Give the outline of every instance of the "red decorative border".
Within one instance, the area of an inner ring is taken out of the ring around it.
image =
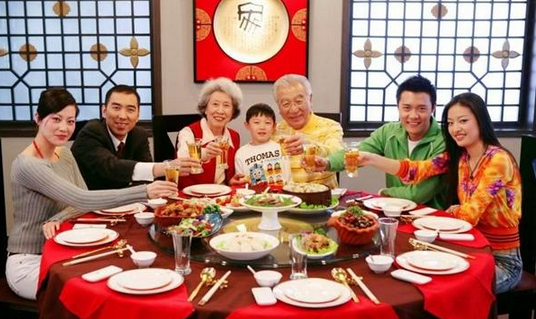
[[[194,0],[194,82],[201,82],[215,77],[224,76],[239,82],[273,82],[284,74],[293,73],[307,76],[308,52],[308,34],[309,30],[308,15],[308,0],[280,0],[285,6],[289,15],[290,24],[289,35],[282,49],[274,56],[268,60],[260,63],[252,64],[243,63],[235,60],[222,51],[214,37],[213,28],[213,21],[214,13],[221,0]]]

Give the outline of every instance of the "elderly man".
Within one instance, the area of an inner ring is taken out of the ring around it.
[[[359,149],[384,156],[393,159],[402,159],[423,160],[434,157],[444,152],[445,148],[444,140],[440,128],[432,115],[436,105],[436,90],[429,80],[421,76],[412,76],[405,81],[397,88],[397,101],[400,121],[385,124],[372,133],[370,137],[361,142]],[[444,207],[445,202],[443,195],[444,185],[443,176],[434,177],[414,185],[405,185],[398,177],[386,174],[386,188],[380,190],[380,194],[398,198],[404,198],[440,209]],[[344,152],[339,152],[329,156],[329,171],[335,171],[344,170]]]
[[[294,182],[314,182],[324,184],[332,188],[337,187],[337,180],[334,172],[306,172],[302,167],[300,161],[304,143],[312,143],[316,145],[318,149],[318,155],[324,157],[343,148],[342,140],[343,132],[340,123],[315,115],[312,110],[312,91],[310,83],[306,77],[299,75],[289,74],[281,77],[274,84],[273,89],[274,97],[278,105],[280,114],[284,121],[278,124],[277,131],[283,131],[288,135],[283,145],[285,152],[291,156],[291,164],[292,178]]]
[[[111,189],[127,187],[133,183],[151,181],[155,178],[164,175],[165,163],[153,163],[149,147],[148,135],[145,129],[135,126],[139,119],[140,109],[140,99],[138,93],[131,87],[124,85],[118,85],[109,90],[106,95],[105,103],[102,107],[103,120],[90,120],[78,134],[71,149],[89,189]],[[187,174],[192,166],[200,165],[197,160],[186,158],[181,160],[181,175]]]

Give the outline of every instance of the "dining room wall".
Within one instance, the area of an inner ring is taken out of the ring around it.
[[[193,0],[162,0],[160,13],[161,17],[162,100],[164,114],[181,114],[196,113],[197,96],[202,84],[193,83],[193,39],[192,20]],[[342,1],[310,0],[309,64],[309,76],[313,89],[313,110],[320,112],[340,112],[340,77],[342,26]],[[10,180],[10,169],[13,159],[33,140],[29,138],[2,138],[3,181],[5,189],[6,206],[5,210],[8,233],[13,222]],[[248,142],[249,136],[243,125],[247,106],[262,101],[277,109],[272,96],[272,84],[240,84],[244,94],[243,113],[230,124],[241,133],[242,143]],[[360,169],[360,177],[352,180],[341,173],[341,187],[359,189],[374,192],[385,186],[384,174],[370,168]],[[505,138],[500,141],[518,158],[520,150],[520,138]]]

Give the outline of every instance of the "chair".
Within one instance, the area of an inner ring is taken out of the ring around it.
[[[174,144],[170,139],[168,135],[169,132],[178,132],[184,127],[201,119],[201,115],[197,114],[184,114],[178,115],[154,115],[152,123],[153,123],[154,158],[156,162],[161,162],[168,159],[172,159],[176,157],[177,140]]]
[[[497,305],[499,314],[508,314],[510,319],[528,319],[532,318],[532,313],[536,308],[536,279],[535,275],[536,259],[536,195],[536,170],[533,164],[536,160],[536,136],[527,136],[522,137],[520,164],[520,171],[523,185],[522,214],[519,227],[520,231],[521,252],[524,270],[522,279],[520,283],[513,291],[502,293],[497,295]]]
[[[315,115],[333,120],[341,124],[342,126],[342,114],[340,113],[316,113],[315,111]]]

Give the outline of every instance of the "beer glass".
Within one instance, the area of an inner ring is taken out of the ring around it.
[[[228,158],[228,151],[230,146],[229,143],[228,137],[224,136],[218,136],[216,139],[219,144],[220,148],[222,152],[217,156],[217,164],[218,168],[222,169],[226,169],[229,167],[227,162]]]
[[[166,160],[165,162],[164,160],[165,166],[165,175],[166,181],[173,182],[173,183],[178,184],[180,173],[180,166],[176,164],[172,161],[170,160]]]
[[[318,146],[312,143],[309,142],[304,144],[304,157],[305,167],[304,167],[307,172],[314,172],[315,168],[315,159],[318,154]]]
[[[289,134],[286,130],[279,127],[276,130],[275,134],[276,140],[280,145],[281,150],[283,159],[284,158],[288,158],[288,155],[285,150],[285,141]]]
[[[351,178],[357,177],[358,175],[358,168],[359,160],[358,162],[359,150],[359,142],[351,142],[345,145],[345,151],[344,158],[345,168],[347,175]]]
[[[190,262],[190,257],[192,238],[193,234],[190,229],[188,229],[178,232],[172,231],[171,233],[173,242],[175,262],[175,271],[183,276],[191,273]]]
[[[188,151],[191,158],[197,159],[201,162],[201,155],[202,139],[200,138],[195,138],[194,141],[187,141]],[[203,173],[203,168],[201,167],[192,167],[191,170],[191,174],[199,174]]]
[[[289,259],[291,266],[291,273],[290,278],[291,280],[307,278],[307,254],[300,249],[301,241],[301,235],[297,234],[289,234]]]

